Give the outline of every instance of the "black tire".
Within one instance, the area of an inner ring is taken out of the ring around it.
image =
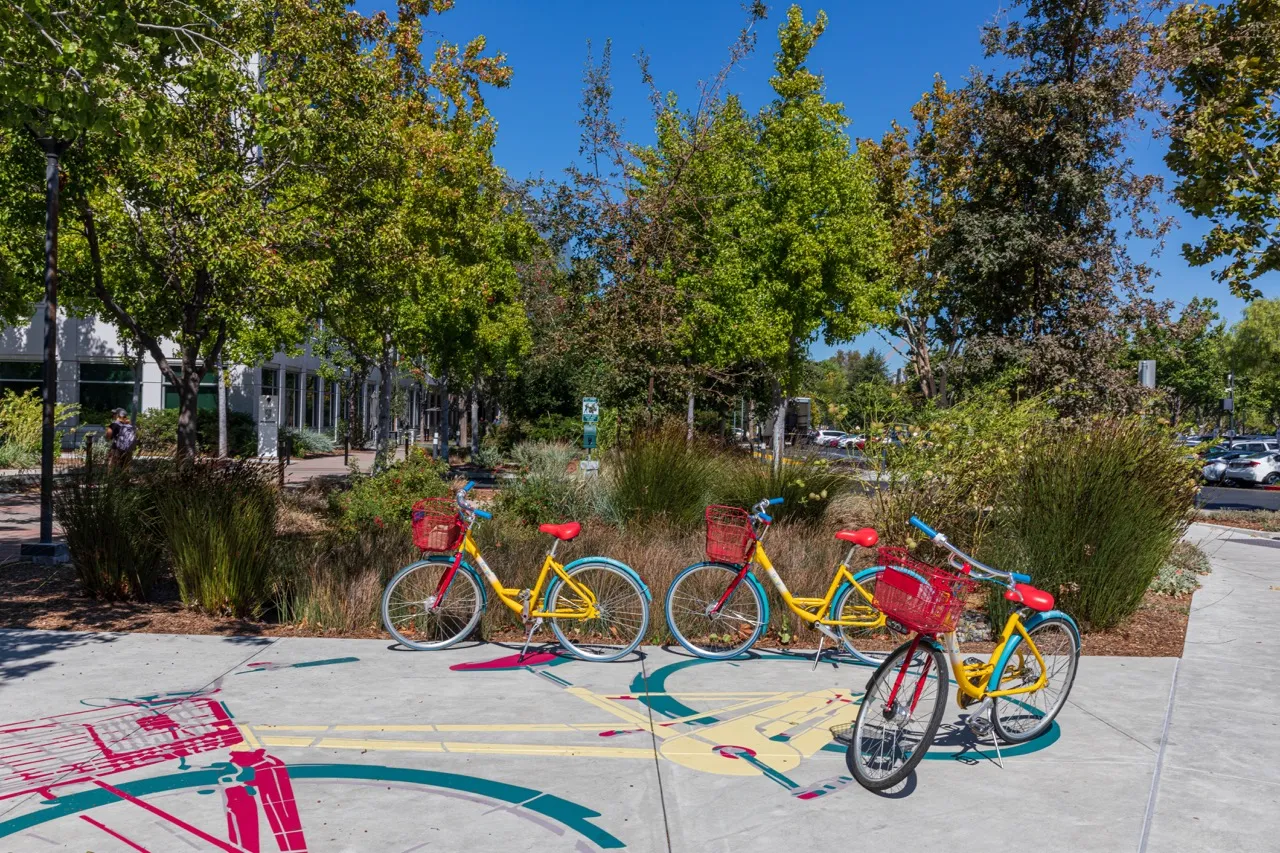
[[[1262,484],[1270,486],[1280,484],[1280,472],[1272,472],[1265,477]]]
[[[1067,701],[1077,671],[1081,645],[1080,637],[1075,625],[1066,618],[1054,616],[1041,621],[1028,631],[1046,664],[1048,676],[1045,686],[1038,691],[994,699],[992,710],[992,721],[997,735],[1007,743],[1015,744],[1030,741],[1044,734]],[[1015,635],[1015,644],[1002,673],[1000,685],[1003,690],[1021,683],[1032,683],[1039,678],[1040,668],[1034,656],[1023,654],[1025,644],[1020,635]]]
[[[887,701],[911,649],[911,643],[907,642],[891,653],[870,678],[858,712],[846,754],[846,763],[854,778],[866,789],[876,791],[892,788],[906,779],[925,755],[935,736],[944,714],[949,684],[946,661],[940,649],[930,640],[921,639],[908,666],[891,711],[886,711]],[[906,710],[922,677],[925,681],[915,713]],[[906,724],[918,722],[907,738],[903,737]]]

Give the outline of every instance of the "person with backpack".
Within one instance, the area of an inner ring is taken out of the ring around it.
[[[107,436],[110,442],[108,457],[108,470],[125,470],[129,467],[137,438],[136,426],[130,422],[126,411],[122,408],[115,408],[113,412],[114,420],[107,426]]]

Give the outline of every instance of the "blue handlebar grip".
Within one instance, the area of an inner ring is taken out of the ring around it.
[[[777,497],[768,499],[768,505],[779,505],[784,503],[785,499],[782,497]]]
[[[772,517],[764,512],[759,513],[759,518],[767,523],[772,523]]]
[[[493,519],[492,513],[479,509],[475,509],[474,512],[477,517],[485,519]]]
[[[1012,579],[1015,583],[1030,584],[1032,578],[1028,575],[1014,572],[1010,574]]]
[[[469,481],[462,489],[462,493],[466,493],[474,488],[476,484],[475,481]]]
[[[927,535],[931,540],[937,537],[938,533],[918,518],[913,515],[910,519],[910,523]]]

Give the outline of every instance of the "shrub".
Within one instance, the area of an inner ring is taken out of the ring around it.
[[[554,414],[544,414],[535,421],[523,425],[523,431],[525,439],[532,442],[567,442],[580,441],[582,432],[582,426],[580,418]]]
[[[110,601],[128,599],[145,601],[164,566],[163,536],[151,490],[143,483],[118,473],[108,473],[99,467],[97,476],[90,480],[82,474],[73,474],[61,483],[54,493],[55,514],[63,530],[77,577],[85,594],[91,597]]]
[[[598,477],[589,481],[577,475],[572,469],[576,456],[576,449],[567,444],[551,442],[524,442],[512,448],[512,460],[521,470],[519,478],[499,491],[495,511],[528,525],[569,520],[582,520],[595,510],[595,495],[598,488]]]
[[[17,469],[21,471],[29,470],[38,466],[40,462],[38,449],[34,450],[14,444],[0,444],[0,469]]]
[[[0,398],[0,447],[15,448],[5,451],[11,462],[24,462],[31,456],[38,458],[42,443],[43,403],[40,390],[35,389],[19,394],[7,388]],[[77,415],[80,407],[76,404],[59,404],[55,408],[55,423],[60,424]],[[55,448],[61,447],[62,431],[55,433]],[[7,467],[27,467],[18,463]]]
[[[888,466],[877,494],[876,526],[885,542],[897,544],[908,543],[920,536],[908,522],[914,514],[964,548],[977,548],[991,521],[991,510],[1003,503],[1016,480],[1022,454],[1028,445],[1027,437],[1052,416],[1051,410],[1039,398],[1013,403],[1004,392],[980,393],[950,408],[925,410],[910,432],[897,431],[902,443],[885,448]]]
[[[296,540],[281,547],[281,573],[276,598],[280,621],[311,628],[348,633],[379,630],[381,596],[385,585],[399,568],[418,558],[418,552],[406,537],[395,531],[375,527],[352,535],[335,534],[324,537]]]
[[[448,495],[449,489],[443,478],[448,475],[448,467],[444,462],[433,459],[422,448],[413,448],[408,459],[395,462],[380,472],[372,475],[353,473],[351,487],[348,491],[334,493],[331,497],[331,505],[338,517],[340,526],[349,532],[385,527],[406,532],[410,529],[411,509],[414,503],[421,498]]]
[[[189,606],[198,606],[208,612],[257,617],[267,608],[271,588],[277,512],[277,498],[270,468],[250,461],[192,460],[183,462],[157,476],[155,483],[156,505],[164,527],[164,535],[182,601]]]
[[[1177,596],[1188,595],[1200,587],[1199,576],[1209,574],[1212,569],[1208,557],[1196,546],[1188,542],[1179,542],[1174,547],[1167,562],[1161,567],[1149,586],[1149,590],[1159,594]]]
[[[628,446],[614,449],[602,474],[605,478],[610,511],[621,522],[649,522],[661,518],[678,527],[689,528],[701,523],[705,506],[712,501],[720,487],[726,464],[724,458],[697,436],[692,446],[687,444],[684,425],[669,425],[636,433]]]
[[[852,484],[849,476],[833,470],[829,463],[819,458],[789,460],[776,475],[771,466],[751,458],[743,458],[727,464],[722,479],[718,501],[748,509],[764,497],[783,497],[785,502],[769,512],[775,520],[813,523],[823,518],[831,501],[851,488]]]
[[[334,452],[335,444],[331,435],[311,429],[305,428],[300,430],[284,429],[284,437],[291,442],[290,451],[294,456],[303,457],[311,455],[329,454]]]
[[[1028,572],[1036,585],[1056,595],[1059,606],[1093,629],[1104,629],[1117,624],[1136,610],[1150,584],[1167,561],[1190,519],[1196,489],[1193,465],[1165,431],[1134,418],[1061,423],[1044,428],[1028,444],[1018,478],[997,518],[998,532],[991,562],[1001,568]]]
[[[139,414],[136,423],[138,435],[138,449],[140,453],[162,455],[173,453],[176,449],[176,438],[179,413],[178,409],[149,409]],[[236,457],[251,457],[257,455],[257,425],[252,416],[243,412],[229,411],[227,415],[228,453]],[[197,443],[201,453],[215,454],[218,447],[218,426],[216,412],[198,411],[197,416]]]

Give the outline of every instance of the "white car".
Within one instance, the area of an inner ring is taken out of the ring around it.
[[[1253,485],[1280,485],[1280,452],[1268,451],[1234,459],[1228,462],[1224,476],[1226,480],[1242,482]]]
[[[822,446],[833,447],[837,446],[840,440],[846,436],[845,432],[837,430],[833,430],[823,429],[818,431],[813,440],[813,445]]]
[[[846,434],[837,441],[837,446],[847,450],[862,449],[865,444],[865,436],[854,434]]]

